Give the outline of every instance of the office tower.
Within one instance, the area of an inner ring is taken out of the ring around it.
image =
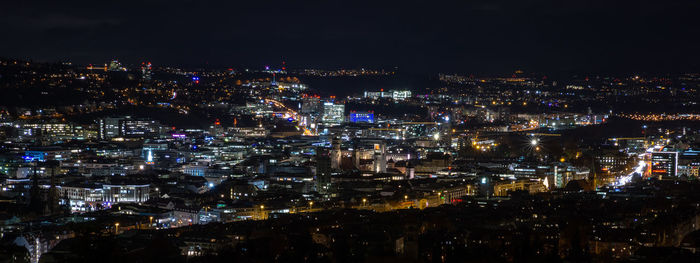
[[[120,133],[120,124],[121,118],[114,118],[108,117],[99,120],[99,135],[98,135],[100,139],[109,139],[114,137],[118,137]]]
[[[301,113],[306,114],[314,114],[318,113],[322,110],[321,105],[320,98],[316,96],[313,96],[309,97],[305,97],[302,99],[301,112]]]
[[[340,169],[341,159],[341,155],[342,151],[341,148],[342,140],[338,137],[334,137],[332,140],[332,150],[330,155],[331,159],[331,168],[334,169]]]
[[[141,68],[142,79],[147,80],[151,80],[152,76],[152,64],[149,62],[143,62]]]
[[[677,174],[678,152],[653,152],[651,159],[651,172],[652,176],[671,177],[675,177]]]
[[[322,118],[322,122],[327,125],[338,125],[343,124],[344,120],[345,104],[337,104],[333,102],[324,102],[324,109]]]

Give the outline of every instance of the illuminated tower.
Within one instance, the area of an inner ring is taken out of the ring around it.
[[[341,159],[341,146],[342,142],[340,138],[335,136],[332,140],[331,162],[331,168],[334,169],[340,169]]]
[[[383,141],[374,144],[373,166],[373,171],[376,173],[385,173],[386,171],[386,159],[385,150],[386,146],[384,142]]]
[[[152,76],[152,64],[149,62],[143,62],[141,67],[142,79],[147,80],[151,80]]]
[[[122,65],[118,60],[112,60],[107,68],[108,71],[126,71],[128,70],[124,67]]]
[[[153,154],[152,149],[149,149],[147,153],[146,160],[146,164],[152,165],[153,164],[154,164],[153,158]]]

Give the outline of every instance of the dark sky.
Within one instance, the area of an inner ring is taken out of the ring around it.
[[[518,1],[480,0],[444,1],[395,1],[391,0],[355,1],[322,0],[316,1],[281,1],[261,0],[239,1],[190,1],[168,0],[116,1],[93,0],[84,2],[74,1],[5,1],[0,8],[0,56],[44,61],[67,60],[77,63],[102,63],[114,57],[131,64],[147,59],[157,65],[256,67],[279,64],[284,59],[291,68],[318,67],[324,68],[375,67],[389,68],[396,66],[405,71],[430,73],[437,72],[511,72],[516,69],[545,72],[560,71],[611,72],[665,72],[698,71],[700,66],[700,1],[613,1],[526,0]]]

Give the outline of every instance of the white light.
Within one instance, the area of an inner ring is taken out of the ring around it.
[[[536,146],[538,143],[537,139],[532,139],[531,141],[531,145]]]
[[[435,140],[439,140],[440,138],[440,134],[438,133],[434,134],[433,136]]]

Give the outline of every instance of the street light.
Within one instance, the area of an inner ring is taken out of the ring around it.
[[[115,234],[118,234],[118,228],[120,224],[118,223],[119,222],[115,223]]]
[[[262,220],[266,219],[265,216],[264,205],[260,205],[260,219],[264,219]]]
[[[538,144],[538,140],[533,138],[530,143],[531,143],[532,146],[537,146]]]
[[[367,199],[365,198],[362,199],[363,205],[364,206],[366,206]]]
[[[313,201],[310,201],[309,204],[310,209],[312,209],[313,203]]]

